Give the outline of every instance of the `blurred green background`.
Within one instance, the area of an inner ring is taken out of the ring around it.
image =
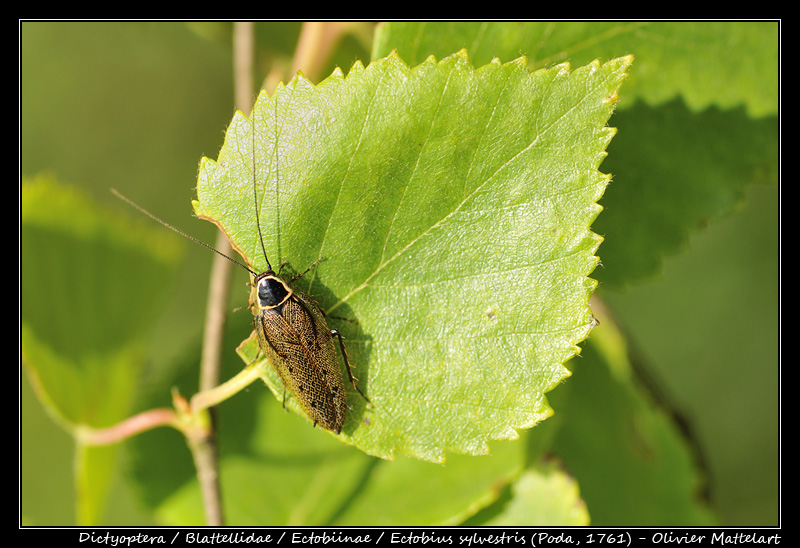
[[[21,24],[21,170],[23,177],[47,172],[133,219],[137,214],[109,193],[112,186],[202,241],[214,242],[215,228],[192,217],[191,203],[201,156],[216,157],[234,108],[229,24],[25,22]],[[690,421],[710,469],[711,499],[723,525],[776,525],[779,519],[780,394],[780,187],[752,186],[738,210],[695,232],[687,246],[666,260],[661,274],[622,293],[601,287],[600,293],[630,335],[636,357],[665,388],[668,397]],[[69,436],[47,417],[21,372],[20,445],[20,503],[24,524],[74,524],[72,460],[73,444]],[[154,371],[199,343],[211,255],[199,246],[186,245],[187,258],[163,305],[166,312],[154,327],[150,354]],[[291,55],[301,23],[259,24],[259,43],[264,50]],[[107,523],[148,523],[151,518],[140,511],[135,496],[123,482],[117,482]],[[354,42],[346,45],[332,62],[346,70],[357,57],[367,62],[369,52]],[[237,271],[232,294],[232,308],[246,303],[245,276]]]

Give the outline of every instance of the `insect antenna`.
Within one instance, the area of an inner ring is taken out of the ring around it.
[[[251,121],[253,125],[252,138],[252,153],[253,175],[253,190],[256,221],[257,229],[261,248],[268,267],[268,271],[271,272],[272,268],[266,252],[260,225],[260,220],[258,199],[257,190],[257,181],[255,135],[255,117],[251,115]]]
[[[146,210],[113,188],[110,188],[111,192],[124,201],[144,214],[168,228],[181,235],[193,241],[210,250],[227,259],[233,263],[243,268],[255,276],[257,275],[253,270],[231,257],[225,254],[220,251],[175,227]]]

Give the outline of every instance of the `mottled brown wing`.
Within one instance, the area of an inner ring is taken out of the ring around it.
[[[286,389],[295,398],[312,421],[328,430],[339,433],[344,423],[347,406],[346,397],[335,344],[324,317],[315,304],[304,295],[295,292],[279,311],[265,309],[257,320],[257,330],[261,347],[280,376]]]

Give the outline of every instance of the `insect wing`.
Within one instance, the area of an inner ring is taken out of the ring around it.
[[[346,398],[334,341],[324,318],[315,303],[301,293],[296,293],[279,309],[265,309],[258,314],[256,329],[261,347],[280,376],[285,387],[296,399],[311,420],[328,430],[338,433],[343,426],[347,407]]]

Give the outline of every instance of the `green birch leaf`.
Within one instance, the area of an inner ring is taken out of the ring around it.
[[[620,138],[613,141],[605,171],[613,174],[615,183],[601,201],[605,211],[593,228],[607,239],[601,253],[604,268],[595,273],[602,287],[625,288],[658,274],[665,257],[686,248],[691,235],[741,205],[746,184],[776,183],[779,160],[779,21],[701,21],[667,21],[405,22],[399,21],[379,25],[371,53],[378,58],[395,49],[409,63],[465,47],[477,64],[497,57],[504,61],[524,53],[533,69],[568,60],[577,66],[593,59],[610,59],[634,52],[636,56],[614,124],[620,129]]]
[[[372,455],[392,459],[397,452],[441,463],[447,451],[471,454],[488,453],[488,440],[511,439],[553,413],[544,395],[570,374],[562,363],[576,354],[594,323],[587,301],[596,285],[588,276],[598,263],[594,253],[602,239],[589,230],[609,178],[597,170],[614,131],[606,126],[631,57],[591,64],[571,72],[567,64],[529,74],[524,58],[505,64],[493,62],[475,70],[463,51],[438,62],[432,58],[411,69],[394,54],[364,67],[357,62],[346,77],[339,70],[315,87],[300,75],[270,97],[262,92],[250,118],[236,113],[218,158],[201,162],[195,213],[218,224],[254,271],[266,270],[254,210],[253,184],[255,180],[263,241],[273,267],[288,261],[288,271],[302,272],[319,258],[325,258],[294,285],[316,299],[334,327],[342,332],[358,383],[371,400],[370,406],[348,385],[350,411],[340,438]],[[284,389],[273,369],[264,366],[265,380],[279,399]],[[258,344],[250,337],[239,350],[246,363],[256,358]],[[299,410],[289,394],[285,405]]]

